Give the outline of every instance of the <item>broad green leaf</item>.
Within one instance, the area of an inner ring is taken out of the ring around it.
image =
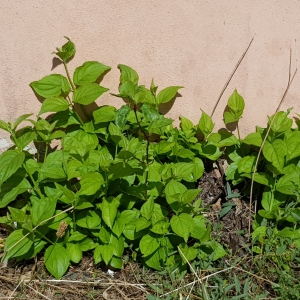
[[[141,231],[151,226],[151,222],[143,217],[141,217],[137,219],[134,223],[136,231],[137,232]]]
[[[109,89],[102,87],[95,83],[89,83],[82,85],[77,89],[74,91],[73,98],[73,102],[85,105],[88,105],[94,102],[104,93],[109,90]]]
[[[111,197],[107,198],[103,198],[102,202],[98,205],[102,213],[102,218],[108,227],[112,229],[114,221],[116,217],[117,213],[117,209],[120,204],[120,202],[119,198]]]
[[[16,144],[17,144],[19,149],[24,149],[31,142],[37,138],[37,134],[33,130],[31,127],[25,127],[17,131],[17,135]]]
[[[167,103],[168,102],[172,100],[176,95],[179,89],[183,88],[183,86],[170,86],[160,91],[157,96],[157,104]]]
[[[208,138],[208,142],[218,147],[226,147],[239,144],[239,140],[231,133],[225,130],[221,130],[217,133],[212,133]]]
[[[225,112],[224,115],[225,124],[227,124],[238,121],[241,117],[243,113],[244,107],[245,109],[245,104],[244,100],[242,96],[238,94],[237,90],[235,88],[235,90],[228,100],[227,107],[228,105],[229,111],[230,112]]]
[[[291,128],[293,121],[292,119],[287,117],[289,113],[289,110],[288,112],[284,112],[280,111],[274,117],[274,115],[270,117],[268,122],[268,126],[270,126],[271,123],[274,118],[274,121],[271,127],[272,131],[278,133],[285,132]]]
[[[82,233],[78,231],[74,231],[70,237],[69,236],[68,242],[71,243],[69,242],[74,242],[81,241],[87,237],[87,235]]]
[[[70,104],[69,103],[65,98],[61,97],[52,97],[45,99],[42,104],[42,106],[38,115],[40,115],[47,112],[57,112],[64,111],[68,109]]]
[[[31,211],[33,225],[37,225],[53,216],[55,211],[55,210],[58,197],[56,194],[56,196],[52,196],[43,198],[38,200],[33,203]]]
[[[32,188],[32,187],[28,180],[27,179],[20,176],[14,175],[9,178],[1,187],[0,198],[0,208],[5,208],[8,204],[16,199],[18,195],[23,193],[27,191]]]
[[[123,269],[124,265],[123,267],[123,262],[122,258],[114,256],[113,256],[109,264],[110,264],[111,267],[118,269]]]
[[[124,105],[117,111],[116,118],[116,124],[120,129],[122,132],[123,130],[127,120],[127,117],[130,112],[130,107],[128,105]]]
[[[32,82],[30,85],[38,95],[42,96],[44,98],[56,97],[61,95],[65,96],[69,94],[70,90],[69,84],[67,78],[59,74],[53,74],[42,78],[41,80]]]
[[[110,239],[109,243],[113,248],[113,255],[114,255],[118,257],[122,257],[124,250],[124,244],[125,240],[123,236],[119,237],[116,237],[116,236],[112,234]]]
[[[156,144],[155,149],[158,155],[167,153],[173,149],[175,145],[175,142],[161,141],[160,142]]]
[[[71,243],[67,243],[66,250],[67,248],[68,255],[71,261],[75,263],[79,263],[82,258],[82,251],[79,245],[80,244]]]
[[[78,131],[71,132],[73,133],[67,135],[64,139],[63,146],[65,151],[70,153],[71,154],[78,154],[82,157],[83,157],[89,152],[92,150],[97,149],[95,148],[99,145],[98,139],[96,134],[89,134],[82,130],[78,130]]]
[[[187,131],[195,128],[194,127],[194,126],[192,122],[188,119],[183,116],[180,116],[180,126],[183,131]]]
[[[153,237],[147,234],[148,235],[143,236],[139,244],[140,250],[144,256],[147,256],[151,254],[158,249],[159,245],[159,243],[156,238]]]
[[[93,112],[93,116],[96,124],[100,123],[105,122],[115,121],[116,117],[116,108],[112,106],[106,105],[99,108]]]
[[[196,216],[193,218],[194,224],[194,228],[192,232],[191,233],[191,237],[195,238],[199,240],[205,235],[206,231],[207,230],[204,216]]]
[[[271,192],[273,191],[269,188],[266,188],[263,193],[261,203],[263,208],[267,211],[272,211],[282,204],[285,200],[286,196],[282,194],[275,192]],[[283,199],[280,199],[281,198]]]
[[[100,173],[92,172],[90,173],[82,174],[80,183],[81,187],[77,195],[93,195],[101,188],[104,183],[104,179],[102,175]]]
[[[197,150],[199,154],[201,157],[205,157],[209,159],[214,161],[218,159],[222,154],[222,153],[219,148],[216,145],[210,144],[203,145],[199,143],[193,146],[193,149]]]
[[[148,220],[150,220],[152,216],[154,208],[154,202],[153,198],[148,199],[142,206],[141,209],[141,215]]]
[[[172,180],[170,180],[166,186],[165,190],[166,198],[168,203],[171,204],[175,202],[173,197],[176,196],[178,203],[180,200],[180,195],[184,193],[187,189],[184,185],[176,181]]]
[[[255,156],[246,156],[239,160],[238,163],[238,172],[241,173],[252,173],[254,171],[254,167],[257,157]]]
[[[109,175],[113,176],[110,178],[113,180],[115,179],[129,176],[135,173],[135,171],[128,163],[124,163],[120,162],[120,163],[115,164],[110,167],[109,170]]]
[[[287,174],[281,177],[276,184],[276,190],[284,194],[291,195],[295,195],[299,189],[300,183],[299,173],[297,172],[293,173]]]
[[[201,177],[204,171],[204,166],[201,160],[197,158],[196,162],[184,163],[178,163],[174,164],[174,167],[173,167],[175,175],[184,180],[188,182],[194,182]]]
[[[136,71],[130,67],[122,64],[119,64],[118,67],[119,68],[121,73],[120,77],[120,81],[122,84],[128,81],[135,83],[133,84],[138,84],[139,77]]]
[[[249,134],[244,138],[243,143],[250,145],[254,145],[255,146],[260,147],[262,143],[262,138],[261,134],[257,132],[254,132]]]
[[[4,252],[8,252],[7,253],[5,257],[6,260],[12,257],[19,257],[27,253],[31,248],[33,244],[33,233],[31,233],[25,237],[25,235],[29,233],[30,232],[24,229],[17,229],[11,233],[5,241]]]
[[[9,211],[13,220],[14,220],[21,223],[26,221],[26,215],[24,211],[20,209],[12,207],[10,207],[8,206]]]
[[[185,191],[181,196],[181,202],[187,204],[187,203],[191,203],[194,199],[195,200],[199,193],[200,193],[201,189],[189,189]]]
[[[295,131],[291,133],[286,140],[287,153],[286,157],[287,161],[289,161],[296,157],[300,156],[300,131]]]
[[[154,224],[150,230],[154,233],[164,235],[169,233],[170,231],[169,226],[170,228],[170,223],[166,218],[164,219],[159,221]]]
[[[160,128],[165,127],[173,123],[173,120],[168,118],[166,118],[162,116],[160,116],[160,118],[155,120],[151,122],[148,129],[149,131],[149,133],[156,133],[156,129]]]
[[[202,110],[202,114],[199,122],[198,127],[201,131],[206,139],[207,137],[212,131],[214,127],[213,121],[212,120],[210,116],[208,115]]]
[[[144,116],[147,121],[151,122],[153,121],[161,118],[161,116],[155,108],[148,104],[144,104],[141,109]]]
[[[66,175],[63,167],[63,163],[64,159],[67,159],[67,157],[64,157],[64,153],[60,150],[57,150],[47,155],[45,162],[43,163],[41,167],[38,175],[39,179],[40,182],[48,178],[54,179],[57,180],[65,179]]]
[[[92,229],[97,228],[100,224],[101,220],[99,215],[96,211],[89,209],[88,210],[84,210],[79,213],[76,217],[76,224],[81,227],[84,228]]]
[[[111,245],[99,245],[94,251],[94,259],[96,264],[102,261],[103,260],[107,266],[111,260],[113,256],[113,246]]]
[[[0,177],[0,186],[12,175],[21,167],[23,163],[25,158],[25,154],[24,152],[20,152],[16,150],[7,150],[0,155],[0,164],[1,168]]]
[[[156,203],[154,203],[154,207],[153,209],[152,216],[151,220],[153,225],[158,222],[165,219],[167,217],[168,213],[168,211],[162,207],[162,206]]]
[[[134,97],[134,101],[135,99],[136,104],[141,103],[146,103],[155,104],[155,98],[151,92],[148,89],[144,88],[140,89],[142,87],[139,87],[139,89],[135,94]]]
[[[48,271],[57,279],[59,279],[64,275],[68,268],[70,259],[67,250],[60,244],[55,244],[48,247],[45,252],[44,259],[45,265]]]
[[[263,149],[263,154],[266,159],[270,162],[271,162],[274,167],[280,172],[282,172],[285,161],[285,156],[287,152],[286,144],[282,140],[276,139],[271,143],[267,141],[266,141],[264,146]]]
[[[185,263],[190,262],[195,259],[198,253],[198,250],[192,247],[188,247],[188,245],[184,243],[182,243],[178,246],[179,250],[179,253],[182,258],[182,259],[184,262]]]
[[[90,238],[88,237],[86,238],[82,241],[80,243],[80,247],[82,251],[89,251],[96,248],[98,245],[98,243],[96,243]]]
[[[65,37],[68,41],[61,47],[63,48],[56,48],[57,52],[55,54],[62,59],[62,61],[66,62],[70,60],[75,54],[76,52],[76,48],[74,43],[67,37]]]
[[[166,249],[165,249],[161,247],[154,252],[148,256],[146,257],[144,257],[145,264],[149,267],[158,270],[162,270],[163,266],[165,265],[164,263],[167,257],[167,254]]]
[[[93,83],[103,74],[107,71],[111,69],[111,68],[96,61],[87,61],[81,66],[76,68],[76,69],[73,76],[73,80],[75,85],[81,85],[89,83]]]
[[[178,235],[184,238],[185,242],[187,242],[189,235],[193,232],[194,228],[194,223],[193,219],[189,214],[185,213],[181,213],[180,215],[172,217],[170,222],[172,230]]]
[[[275,183],[275,179],[274,181],[273,177],[266,173],[260,172],[256,172],[254,176],[254,181],[263,185],[265,185],[269,187],[273,187]],[[252,179],[252,174],[243,174],[244,177],[248,177],[246,178]]]

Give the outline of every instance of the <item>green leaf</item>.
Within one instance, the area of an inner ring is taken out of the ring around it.
[[[84,210],[79,213],[76,218],[76,224],[81,227],[84,228],[92,229],[97,228],[100,224],[101,220],[99,215],[98,215],[96,211],[92,210],[88,209],[90,210]]]
[[[192,247],[188,247],[188,245],[184,243],[182,243],[178,246],[179,252],[179,253],[181,257],[184,262],[185,263],[190,262],[195,259],[198,253],[198,250]]]
[[[0,177],[0,186],[12,175],[21,167],[24,161],[25,157],[25,156],[24,152],[20,152],[16,150],[7,150],[0,155],[0,164],[1,168]]]
[[[262,138],[261,134],[257,132],[254,132],[249,134],[244,138],[243,143],[250,145],[255,145],[253,146],[261,147],[262,142]]]
[[[93,112],[93,116],[96,124],[100,123],[105,122],[115,121],[116,117],[116,108],[112,106],[106,105],[99,108]]]
[[[291,195],[295,195],[300,186],[300,180],[298,171],[293,173],[287,174],[281,177],[278,181],[276,185],[276,190],[284,194]]]
[[[239,160],[238,163],[238,172],[241,173],[252,173],[254,171],[254,167],[257,157],[255,156],[246,156]]]
[[[139,87],[138,91],[135,93],[134,98],[136,104],[141,103],[146,103],[155,104],[155,98],[151,92],[148,89]]]
[[[191,237],[195,238],[199,240],[205,235],[207,229],[206,227],[205,220],[204,216],[196,216],[193,218],[194,224],[194,228],[192,232],[191,233]]]
[[[286,144],[282,140],[276,139],[271,143],[267,141],[265,143],[263,150],[263,154],[266,159],[270,162],[271,162],[274,167],[280,172],[282,172],[284,166],[285,160],[285,156],[287,152]]]
[[[25,127],[19,130],[18,129],[16,136],[18,136],[16,140],[16,143],[19,149],[23,149],[31,142],[37,138],[37,134],[33,130],[31,127]]]
[[[172,100],[176,95],[179,89],[183,88],[183,86],[170,86],[160,91],[157,96],[157,103],[159,104],[166,103]]]
[[[130,112],[130,107],[128,105],[124,105],[117,111],[116,118],[116,124],[120,129],[122,132],[123,130],[127,120],[127,117]]]
[[[45,161],[42,165],[40,169],[40,171],[38,175],[39,179],[40,182],[48,178],[59,180],[67,178],[64,170],[63,167],[64,154],[61,150],[57,150],[57,151],[51,153],[47,156]]]
[[[33,115],[34,114],[25,114],[21,116],[20,116],[15,122],[13,126],[14,131],[18,126],[19,125],[24,121],[28,119],[29,117]]]
[[[63,45],[62,48],[56,48],[57,52],[55,54],[62,59],[62,61],[66,62],[72,58],[75,55],[76,51],[75,45],[68,37],[64,37],[69,41]]]
[[[31,212],[33,225],[37,225],[43,221],[44,221],[53,216],[54,214],[58,197],[57,195],[54,196],[46,197],[34,202],[32,206]]]
[[[287,161],[289,161],[296,157],[300,156],[300,131],[294,131],[287,137],[286,141],[287,153],[286,157]]]
[[[42,96],[44,98],[56,97],[61,95],[65,96],[69,94],[70,90],[69,84],[67,78],[59,74],[54,74],[47,76],[38,81],[32,82],[30,85],[38,95]]]
[[[190,215],[185,213],[181,213],[181,214],[177,216],[173,216],[170,221],[172,230],[179,236],[184,238],[185,242],[187,242],[189,235],[193,232],[194,228],[194,223],[193,219]]]
[[[188,119],[183,116],[180,116],[180,126],[183,131],[187,131],[195,128],[194,127],[194,126],[192,122]]]
[[[89,83],[82,85],[77,89],[74,91],[73,98],[73,102],[85,105],[88,105],[94,102],[104,93],[109,90],[109,89],[102,87],[95,83]]]
[[[275,183],[275,181],[271,175],[261,172],[256,172],[254,176],[254,181],[263,185],[265,185],[269,187],[273,187]],[[248,178],[251,179],[252,179],[252,174],[243,174],[243,176]]]
[[[111,69],[111,68],[96,61],[87,61],[81,66],[76,68],[76,69],[73,76],[73,81],[75,85],[81,85],[89,83],[93,83],[103,74],[107,71]]]
[[[59,279],[64,275],[68,268],[70,259],[67,250],[60,244],[56,244],[50,246],[46,249],[44,257],[45,265],[48,271],[57,279]]]
[[[111,245],[99,245],[94,251],[94,259],[96,264],[102,261],[103,260],[107,266],[111,260],[113,256],[113,246]]]
[[[244,100],[242,96],[238,94],[237,90],[235,88],[235,90],[229,99],[227,105],[229,109],[229,111],[224,112],[224,116],[225,124],[227,124],[238,121],[241,117],[243,113],[244,107],[245,109],[245,104]]]
[[[1,187],[0,198],[0,208],[6,207],[8,204],[16,199],[18,195],[23,193],[27,191],[32,188],[31,184],[29,182],[26,178],[19,176],[14,175],[9,178]]]
[[[212,131],[214,127],[214,124],[210,116],[208,115],[202,110],[202,114],[199,122],[198,127],[201,131],[206,139],[207,137]]]
[[[0,129],[2,129],[10,133],[11,133],[11,128],[10,124],[5,122],[1,120],[0,121]]]
[[[104,184],[104,180],[103,176],[99,173],[93,172],[82,174],[80,183],[81,187],[77,195],[92,195],[96,193],[102,186]]]
[[[55,112],[64,111],[68,109],[69,107],[69,102],[65,99],[61,97],[50,97],[52,98],[48,98],[43,101],[42,106],[38,115],[40,115],[47,112]]]
[[[272,131],[278,133],[285,132],[292,128],[291,127],[293,122],[293,120],[292,119],[287,117],[289,113],[289,111],[287,112],[283,112],[281,111],[277,113],[277,114],[270,117],[268,122],[268,126],[270,126],[271,123],[274,118],[274,121],[271,127]]]
[[[151,254],[158,249],[159,245],[159,243],[157,239],[147,234],[148,235],[143,236],[139,244],[140,250],[144,256],[147,256]]]
[[[80,244],[68,243],[67,242],[66,250],[67,248],[68,255],[71,261],[75,263],[79,263],[82,258],[82,251],[79,245]]]
[[[30,232],[24,229],[17,229],[10,234],[6,240],[4,250],[4,252],[8,252],[7,253],[5,257],[6,260],[12,257],[18,257],[22,256],[28,252],[31,248],[33,244],[33,233],[31,233],[27,236],[26,237],[24,236]]]
[[[154,269],[158,270],[162,270],[162,266],[164,266],[165,258],[166,260],[167,256],[166,249],[165,249],[161,247],[154,252],[148,256],[143,258],[147,266]]]
[[[69,237],[68,241],[69,243],[72,242],[82,241],[83,239],[87,237],[87,235],[82,233],[78,231],[74,231],[70,237]]]
[[[135,83],[133,84],[138,84],[139,77],[136,71],[130,67],[122,64],[119,64],[118,67],[119,68],[121,73],[120,80],[121,84],[122,84],[128,81]]]
[[[155,149],[158,155],[167,153],[173,149],[175,145],[175,142],[161,141],[155,145]]]
[[[141,215],[148,220],[150,220],[152,216],[154,208],[154,202],[153,198],[148,199],[142,206],[141,209]]]
[[[113,247],[113,255],[114,255],[118,257],[122,257],[124,250],[124,244],[125,240],[123,236],[119,237],[116,237],[116,236],[112,234],[110,238],[109,244]]]
[[[151,222],[143,217],[142,217],[138,218],[138,219],[134,221],[134,225],[135,225],[136,232],[139,232],[151,226]]]
[[[110,198],[103,198],[102,203],[101,203],[98,205],[97,205],[100,209],[102,213],[102,218],[108,227],[112,229],[113,224],[117,214],[117,209],[120,204],[120,200],[118,198],[112,197],[108,197]]]

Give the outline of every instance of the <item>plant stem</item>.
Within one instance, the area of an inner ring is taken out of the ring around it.
[[[53,245],[54,243],[48,238],[43,234],[41,233],[36,229],[36,233],[40,235],[42,237],[48,242]]]
[[[141,125],[139,119],[138,121],[137,110],[136,105],[134,105],[134,112],[136,120],[143,134],[145,139],[146,139],[147,144],[146,145],[146,168],[145,185],[145,201],[149,200],[148,199],[148,179],[149,173],[148,169],[149,165],[149,147],[150,143],[149,136]]]

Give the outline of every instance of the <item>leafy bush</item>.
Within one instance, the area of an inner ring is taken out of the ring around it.
[[[160,113],[160,105],[174,99],[181,86],[170,86],[159,91],[153,80],[149,89],[138,83],[139,77],[135,70],[125,65],[118,65],[121,73],[118,97],[123,98],[126,104],[119,109],[105,105],[94,110],[91,117],[85,111],[85,107],[95,102],[107,89],[98,84],[111,68],[96,61],[89,61],[78,67],[71,78],[68,69],[68,62],[75,54],[75,45],[69,40],[56,53],[65,67],[67,77],[57,74],[52,74],[30,84],[37,96],[43,99],[41,108],[35,121],[27,114],[20,117],[12,124],[0,120],[0,128],[10,133],[14,146],[0,155],[1,172],[0,177],[0,208],[8,207],[7,215],[0,218],[0,222],[8,225],[12,231],[6,240],[4,260],[11,258],[19,260],[33,258],[43,250],[46,269],[57,278],[63,277],[70,263],[79,263],[84,252],[93,250],[95,265],[101,262],[115,268],[123,268],[122,257],[125,251],[149,267],[159,270],[166,267],[184,269],[188,261],[209,258],[214,261],[225,255],[223,247],[210,237],[210,227],[202,212],[201,199],[196,199],[200,191],[194,184],[204,173],[203,159],[217,160],[222,153],[221,148],[239,142],[231,133],[212,133],[213,123],[210,117],[203,112],[199,122],[195,127],[188,119],[181,117],[181,129],[174,128],[173,121]],[[34,143],[39,151],[32,155],[25,149],[30,143]],[[202,135],[200,142],[195,136]]]

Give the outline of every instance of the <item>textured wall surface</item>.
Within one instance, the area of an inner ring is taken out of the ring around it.
[[[295,40],[300,38],[300,1],[292,0],[284,2],[279,0],[267,1],[249,1],[229,0],[225,1],[181,0],[157,0],[123,1],[118,0],[60,1],[55,0],[47,1],[37,0],[17,1],[1,0],[0,15],[0,41],[1,45],[0,58],[0,120],[13,120],[22,114],[32,112],[37,113],[40,106],[28,84],[49,74],[63,71],[61,66],[52,69],[53,50],[65,42],[64,36],[70,37],[77,46],[77,54],[70,64],[71,71],[87,60],[96,60],[113,67],[103,80],[102,85],[110,88],[113,93],[117,92],[119,72],[116,66],[120,63],[133,67],[140,74],[140,83],[149,86],[153,76],[160,89],[170,85],[184,85],[184,89],[180,90],[182,97],[178,98],[169,114],[170,117],[177,119],[181,114],[197,122],[201,113],[200,108],[210,114],[217,99],[225,83],[253,36],[254,40],[246,57],[233,77],[218,106],[214,119],[217,127],[222,127],[222,115],[228,98],[236,87],[246,102],[245,114],[240,124],[242,136],[254,129],[255,125],[265,125],[267,117],[275,111],[287,84],[289,67],[289,53],[292,48],[292,69],[296,67],[298,55]],[[281,109],[294,107],[293,116],[299,111],[300,85],[298,73]],[[106,93],[98,100],[98,105],[109,104],[121,105],[122,101]],[[7,138],[4,133],[0,132],[0,138]]]

